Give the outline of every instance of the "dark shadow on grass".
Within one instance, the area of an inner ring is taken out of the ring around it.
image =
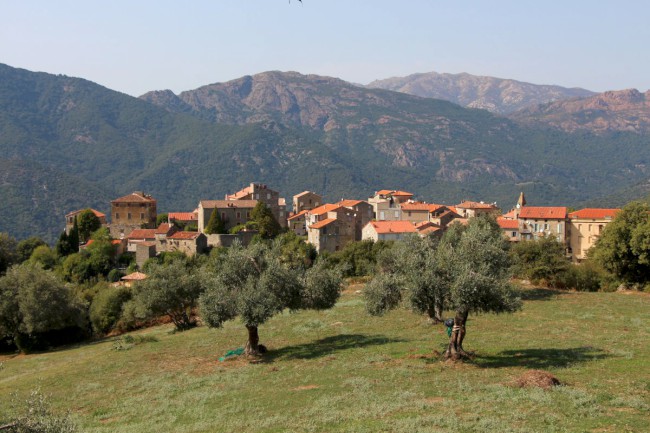
[[[558,296],[566,293],[567,292],[555,289],[543,288],[539,287],[537,288],[525,289],[521,289],[519,293],[522,300],[527,301],[536,301],[549,300],[553,299]]]
[[[288,360],[293,359],[312,359],[332,354],[336,352],[350,349],[382,345],[386,344],[406,341],[407,340],[396,338],[391,338],[381,335],[343,334],[324,338],[308,343],[283,347],[276,350],[271,350],[263,356],[263,362],[272,362],[278,359]]]
[[[524,367],[532,369],[563,368],[578,363],[582,363],[609,358],[611,354],[607,353],[600,349],[588,346],[582,347],[559,349],[528,349],[503,351],[498,354],[492,356],[478,355],[474,358],[474,362],[480,367],[487,368],[520,367]]]

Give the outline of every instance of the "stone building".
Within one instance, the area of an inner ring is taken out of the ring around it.
[[[301,212],[306,210],[310,210],[320,206],[323,203],[322,196],[316,193],[309,191],[305,191],[301,193],[293,196],[293,214],[295,215]]]
[[[198,231],[204,233],[213,211],[217,211],[227,231],[236,226],[248,222],[251,217],[251,213],[257,204],[258,200],[249,200],[240,199],[236,200],[203,200],[199,202],[198,211]]]
[[[604,229],[614,218],[621,209],[609,209],[586,208],[568,214],[570,228],[569,245],[572,261],[576,262],[580,262],[586,259],[588,250],[593,247]]]
[[[401,210],[401,205],[412,199],[413,194],[408,192],[396,190],[382,190],[375,192],[374,196],[369,198],[368,202],[373,208],[374,219],[381,221],[393,221],[402,219]]]
[[[137,191],[126,196],[111,201],[111,216],[110,233],[113,238],[121,239],[129,235],[134,229],[147,228],[151,229],[156,228],[157,208],[157,202],[152,196],[139,191]]]
[[[277,221],[284,229],[287,225],[286,202],[284,198],[279,197],[279,192],[267,187],[265,184],[252,183],[248,186],[233,194],[226,195],[224,200],[231,201],[259,201],[264,203],[270,208],[272,213]]]
[[[74,224],[74,222],[78,215],[88,209],[77,210],[69,213],[65,216],[66,221],[65,228],[66,234],[70,235],[69,234]],[[105,214],[94,209],[87,208],[92,211],[94,215],[98,218],[102,227],[108,226]]]

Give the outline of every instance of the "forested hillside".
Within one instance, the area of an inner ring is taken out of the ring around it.
[[[254,181],[264,182],[288,197],[306,189],[314,189],[333,201],[345,197],[365,198],[381,187],[405,189],[428,201],[455,203],[463,199],[495,201],[504,208],[511,206],[522,189],[534,204],[558,203],[572,205],[611,193],[647,179],[645,162],[650,158],[650,149],[643,134],[627,133],[593,135],[583,132],[572,134],[540,127],[526,127],[483,110],[466,109],[445,101],[426,99],[390,91],[361,88],[334,78],[275,72],[261,74],[180,94],[154,92],[142,99],[133,98],[82,79],[26,71],[0,64],[0,148],[2,159],[0,198],[3,202],[0,229],[20,238],[35,234],[52,241],[63,226],[64,213],[89,205],[106,211],[109,199],[139,189],[157,197],[159,211],[192,210],[200,199],[219,198]]]

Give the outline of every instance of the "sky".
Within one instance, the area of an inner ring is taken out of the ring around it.
[[[175,93],[274,69],[338,77],[351,82],[365,84],[373,80],[422,72],[461,73],[507,78],[539,84],[553,84],[599,91],[636,88],[644,92],[650,89],[650,2],[645,0],[587,1],[577,0],[513,1],[447,0],[344,0],[196,0],[190,1],[144,0],[78,1],[65,0],[0,0],[0,62],[14,67],[84,78],[135,97],[152,90],[172,89]]]

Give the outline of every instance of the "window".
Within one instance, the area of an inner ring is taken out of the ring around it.
[[[238,220],[241,219],[241,212],[236,212],[236,217]]]
[[[517,234],[517,232],[515,231],[513,231],[511,237],[516,238]]]
[[[562,231],[562,223],[558,223],[557,228],[557,232],[559,235]]]
[[[269,193],[267,193],[267,199],[271,199],[271,194]]]
[[[119,220],[120,216],[119,213],[115,213],[115,219],[118,220]]]
[[[397,210],[395,211],[394,212],[394,216],[395,218],[399,218],[399,211]]]
[[[145,219],[145,215],[144,213],[140,213],[140,219],[143,220]]]
[[[127,220],[131,220],[132,216],[131,213],[127,213]]]
[[[378,219],[382,220],[385,220],[385,213],[384,211],[380,211],[380,218]]]

